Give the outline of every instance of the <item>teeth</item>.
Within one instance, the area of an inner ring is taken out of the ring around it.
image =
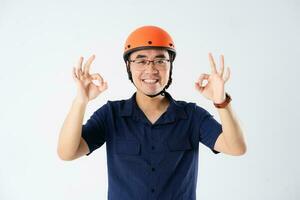
[[[144,82],[149,83],[155,83],[159,81],[157,80],[149,79],[145,79]]]

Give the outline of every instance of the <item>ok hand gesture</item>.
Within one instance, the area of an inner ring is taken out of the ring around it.
[[[199,77],[197,82],[195,82],[195,88],[208,99],[213,101],[215,103],[221,103],[226,100],[225,99],[225,91],[224,86],[225,84],[228,80],[230,76],[230,70],[227,66],[227,70],[225,75],[223,75],[224,69],[224,56],[220,54],[220,64],[221,66],[219,71],[217,71],[215,63],[213,57],[211,53],[209,53],[209,59],[211,67],[211,74],[208,74],[202,73]],[[207,80],[207,84],[205,85],[202,84],[204,80]]]
[[[107,82],[104,82],[104,81],[100,74],[96,73],[95,74],[91,74],[89,73],[90,67],[92,63],[95,58],[95,55],[92,55],[82,67],[83,59],[83,57],[80,57],[76,67],[77,68],[73,67],[73,72],[72,76],[77,86],[77,94],[76,99],[82,102],[87,103],[91,100],[97,97],[97,96],[108,88]],[[97,80],[99,81],[99,85],[94,84],[91,80]]]

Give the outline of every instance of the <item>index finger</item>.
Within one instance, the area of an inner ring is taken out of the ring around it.
[[[103,77],[99,74],[98,73],[96,74],[92,74],[91,76],[93,80],[97,80],[101,83],[100,84],[104,82],[104,81]]]

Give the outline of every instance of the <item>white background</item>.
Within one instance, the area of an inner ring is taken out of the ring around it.
[[[300,71],[299,67],[300,4],[297,0],[267,1],[252,0],[248,1],[217,1],[213,0],[201,1],[133,1],[53,1],[6,1],[0,0],[0,56],[1,60],[0,83],[1,94],[0,115],[1,131],[0,148],[1,152],[0,177],[0,200],[7,200],[43,200],[87,199],[94,200],[107,198],[107,174],[105,145],[95,151],[90,155],[71,161],[60,161],[56,152],[59,131],[76,94],[76,86],[72,78],[72,68],[82,54],[85,59],[95,53],[96,59],[91,68],[92,73],[100,73],[109,84],[109,89],[99,97],[89,103],[85,115],[84,124],[93,112],[109,100],[130,98],[135,89],[128,79],[122,56],[125,39],[132,30],[143,25],[154,25],[162,27],[170,33],[174,40],[178,52],[173,71],[173,83],[168,90],[175,99],[194,102],[207,109],[220,122],[218,114],[212,103],[195,90],[194,82],[201,73],[210,73],[208,54],[210,50],[219,64],[219,56],[222,52],[225,57],[225,65],[231,67],[231,77],[224,87],[232,96],[232,107],[244,131],[248,152],[243,156],[236,157],[223,154],[214,155],[205,145],[200,145],[197,199],[213,200],[217,199],[230,200],[293,200],[300,199],[299,168],[299,90],[297,80]]]

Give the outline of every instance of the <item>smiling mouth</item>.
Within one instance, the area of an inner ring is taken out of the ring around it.
[[[143,82],[147,84],[156,84],[158,81],[158,79],[142,79]]]

